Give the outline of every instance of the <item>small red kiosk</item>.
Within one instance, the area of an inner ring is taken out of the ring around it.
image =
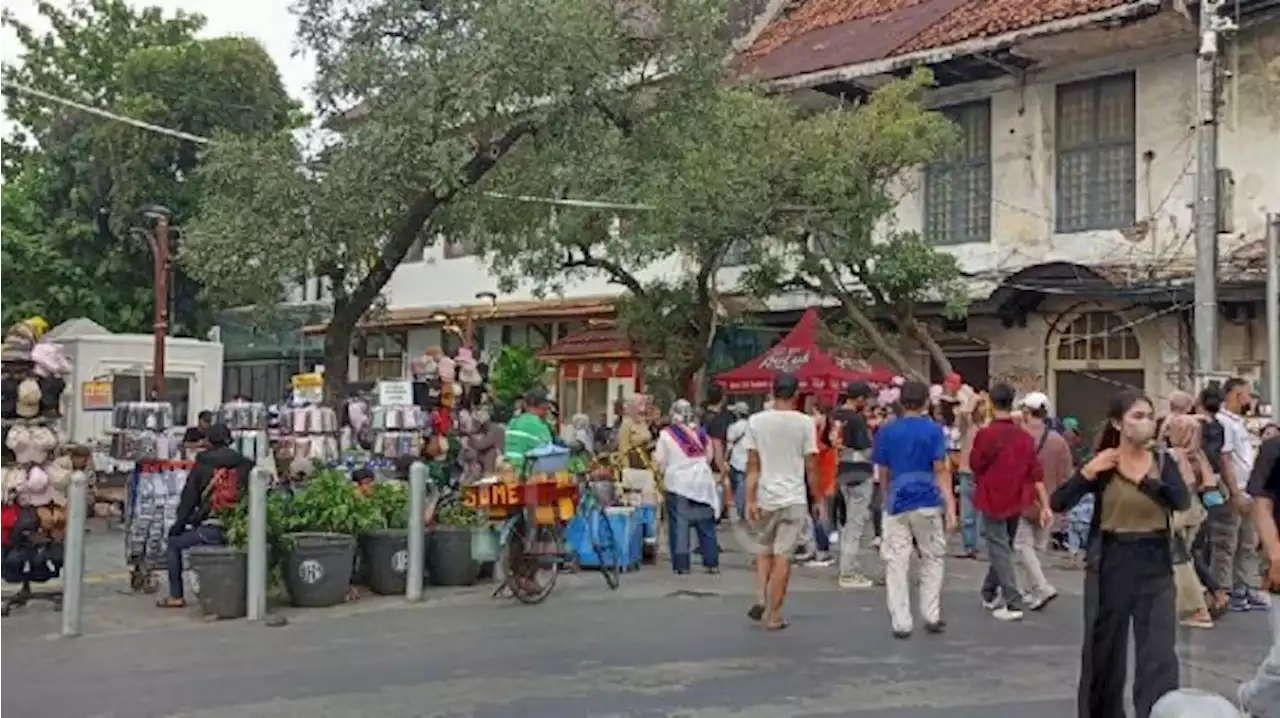
[[[624,329],[611,322],[600,322],[564,337],[551,346],[538,352],[538,358],[555,364],[557,399],[560,405],[562,422],[577,414],[586,414],[595,422],[612,423],[614,402],[643,391],[643,355]]]
[[[777,344],[758,357],[734,369],[718,374],[714,380],[727,392],[733,394],[765,394],[771,390],[773,380],[781,373],[791,373],[799,379],[802,392],[834,399],[848,382],[860,380],[878,384],[889,384],[897,373],[890,369],[863,361],[830,354],[819,348],[820,321],[816,309],[809,308],[789,333]]]

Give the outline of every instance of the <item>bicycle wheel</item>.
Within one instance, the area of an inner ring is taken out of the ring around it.
[[[503,564],[506,574],[504,578],[516,599],[523,603],[531,605],[543,602],[554,589],[558,575],[561,558],[558,553],[560,541],[553,527],[534,524],[533,532],[526,530],[531,522],[527,519],[514,528],[505,548]],[[523,550],[514,550],[517,545]]]
[[[599,518],[591,532],[592,547],[599,561],[599,570],[611,590],[616,590],[620,584],[620,580],[622,553],[622,546],[616,539],[611,522],[606,511],[601,508]]]

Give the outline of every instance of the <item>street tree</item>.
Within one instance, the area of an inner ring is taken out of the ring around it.
[[[115,331],[143,331],[150,325],[153,305],[152,266],[149,245],[129,235],[138,206],[159,202],[174,211],[178,224],[194,214],[203,191],[195,171],[200,161],[199,147],[192,142],[98,117],[5,87],[6,112],[15,124],[4,145],[6,258],[49,255],[59,262],[21,263],[30,281],[6,287],[5,319],[12,319],[11,308],[40,312],[55,322],[84,315]],[[13,27],[21,47],[19,61],[3,69],[5,80],[124,116],[197,135],[274,133],[306,120],[282,87],[275,64],[257,42],[241,38],[195,39],[205,20],[196,14],[165,15],[157,8],[135,9],[123,0],[91,0],[72,3],[65,9],[43,1],[36,8],[50,29],[42,32],[5,13],[5,23]],[[200,333],[212,318],[209,305],[200,298],[200,286],[178,267],[173,283],[174,330],[186,333]],[[22,238],[10,248],[11,234]]]
[[[621,326],[649,352],[665,360],[655,363],[672,390],[684,394],[705,364],[717,328],[725,312],[719,281],[721,271],[749,252],[749,245],[764,238],[782,200],[790,165],[787,134],[796,120],[793,105],[750,88],[724,85],[666,104],[645,101],[614,109],[607,117],[587,117],[566,133],[536,137],[524,153],[486,179],[486,187],[502,195],[605,199],[604,206],[555,206],[512,202],[483,215],[484,223],[472,225],[471,247],[489,257],[492,269],[508,289],[525,282],[541,293],[557,292],[573,282],[592,277],[603,278],[623,290],[617,313]]]
[[[269,305],[280,299],[282,282],[307,273],[323,278],[333,295],[333,308],[325,339],[326,392],[333,397],[344,387],[353,335],[376,308],[388,282],[414,244],[457,235],[513,202],[485,194],[488,174],[552,144],[567,152],[608,152],[566,140],[578,127],[624,121],[632,104],[675,107],[688,98],[701,98],[716,85],[723,50],[718,35],[724,14],[717,0],[666,0],[650,3],[618,3],[611,0],[432,0],[302,0],[298,5],[301,44],[317,58],[315,93],[318,109],[338,132],[317,152],[307,152],[290,137],[217,137],[198,172],[208,194],[183,246],[183,262],[216,296],[242,304]],[[522,162],[525,172],[543,173],[535,163]]]
[[[769,295],[798,290],[838,302],[843,318],[876,354],[907,376],[922,377],[879,320],[886,319],[906,337],[920,344],[944,373],[952,367],[916,311],[919,303],[932,301],[943,302],[950,313],[962,313],[967,300],[958,261],[913,232],[901,231],[894,223],[894,212],[903,194],[913,188],[910,178],[922,165],[945,157],[955,146],[957,134],[951,123],[938,113],[927,110],[918,101],[920,92],[932,82],[929,74],[923,71],[881,87],[857,107],[824,112],[801,119],[790,135],[794,154],[785,210],[775,225],[772,244],[757,245],[742,283],[754,293]]]

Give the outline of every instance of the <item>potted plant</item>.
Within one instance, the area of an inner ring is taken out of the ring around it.
[[[196,576],[196,591],[202,614],[220,619],[239,618],[246,616],[248,519],[248,501],[246,496],[232,508],[220,512],[217,517],[224,526],[225,545],[203,545],[194,547],[187,552],[189,567]],[[287,514],[287,500],[282,494],[272,493],[268,495],[267,510],[268,546],[277,543],[283,533]]]
[[[359,493],[345,472],[339,469],[323,469],[312,475],[305,485],[293,494],[289,522],[290,533],[285,535],[284,579],[291,601],[297,607],[325,607],[341,603],[347,595],[350,585],[355,554],[356,537],[383,527],[385,523],[375,504],[367,497]]]
[[[359,536],[358,541],[366,581],[371,591],[383,595],[392,595],[405,593],[408,564],[408,523],[409,493],[406,485],[399,482],[382,482],[374,484],[367,497],[374,506],[382,522],[382,526]]]
[[[427,551],[427,571],[433,584],[443,586],[467,586],[475,584],[479,577],[480,563],[473,558],[472,541],[477,528],[486,524],[487,515],[466,506],[457,498],[442,504],[437,508],[434,527]]]

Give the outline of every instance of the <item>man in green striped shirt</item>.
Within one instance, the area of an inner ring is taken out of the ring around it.
[[[529,391],[524,397],[525,411],[512,418],[506,428],[504,440],[504,456],[506,461],[518,471],[523,467],[527,452],[553,442],[553,435],[547,417],[550,407],[550,402],[545,390],[541,388],[536,388]]]

